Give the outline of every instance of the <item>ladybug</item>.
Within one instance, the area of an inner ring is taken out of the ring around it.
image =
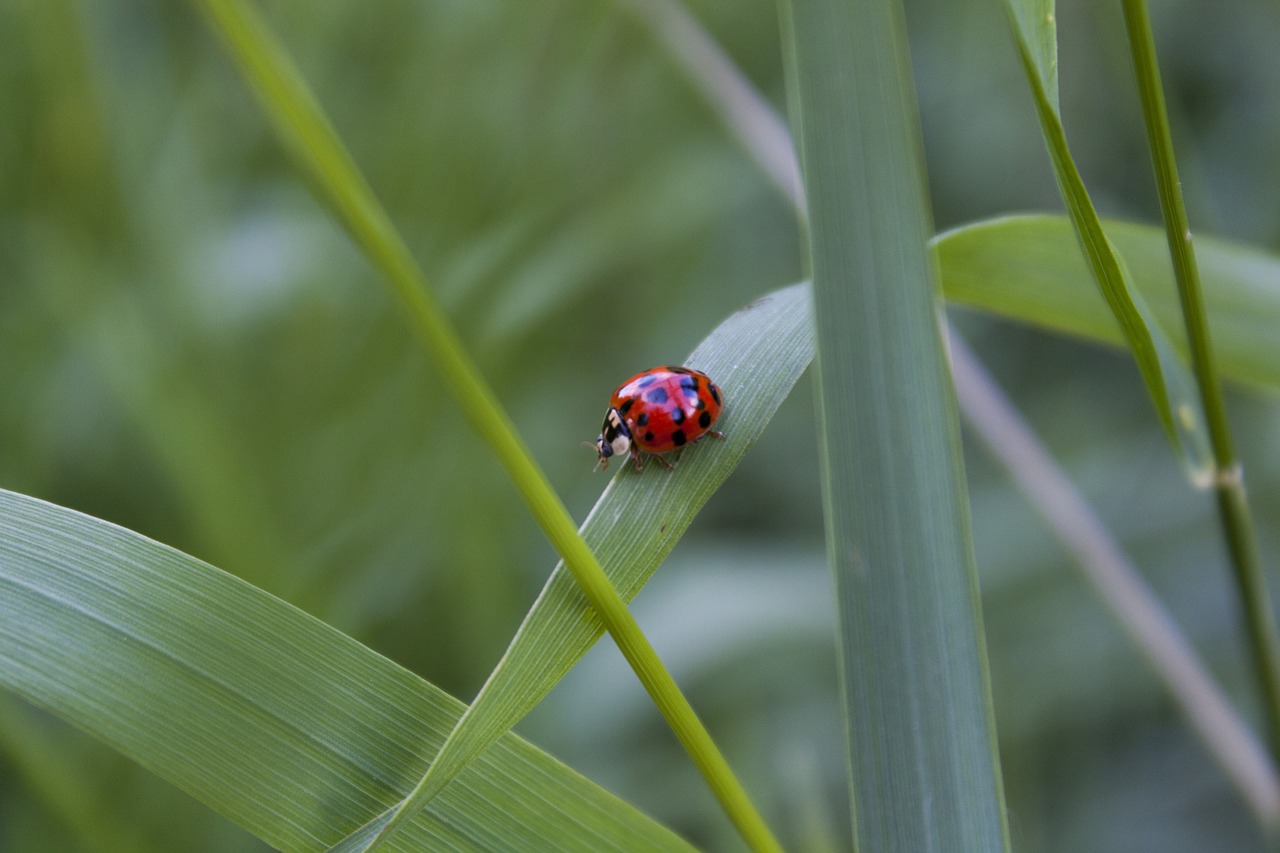
[[[641,454],[652,454],[667,469],[674,467],[661,456],[710,435],[723,440],[724,434],[710,429],[722,413],[723,401],[720,389],[708,376],[698,371],[678,366],[660,366],[644,371],[627,380],[613,392],[601,432],[594,445],[599,457],[596,469],[607,468],[610,457],[630,453],[638,470],[642,468]]]

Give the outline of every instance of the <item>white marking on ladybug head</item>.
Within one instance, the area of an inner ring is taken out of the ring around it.
[[[631,450],[631,438],[630,433],[620,414],[616,409],[611,408],[607,411],[602,431],[594,444],[600,458],[595,469],[607,468],[609,458],[616,455],[624,456]]]

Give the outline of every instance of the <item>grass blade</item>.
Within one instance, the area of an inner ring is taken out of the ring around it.
[[[1079,243],[1100,290],[1120,324],[1166,432],[1193,482],[1206,486],[1212,475],[1212,458],[1205,423],[1192,376],[1142,298],[1132,286],[1123,261],[1109,241],[1069,151],[1059,109],[1057,87],[1056,29],[1053,0],[1005,0],[1026,75],[1031,85],[1034,103],[1059,188]]]
[[[1264,828],[1273,833],[1280,819],[1280,779],[1257,739],[1198,656],[1191,643],[1077,489],[1039,441],[1032,430],[987,374],[976,369],[976,356],[953,334],[950,347],[961,408],[991,453],[1002,463],[1049,527],[1076,558],[1080,568],[1153,669],[1160,676],[1193,728]]]
[[[969,224],[938,235],[932,243],[940,268],[944,292],[951,301],[1052,330],[1124,347],[1123,333],[1100,294],[1079,251],[1071,224],[1065,217],[1035,214],[1002,217]],[[1207,319],[1218,347],[1222,371],[1228,378],[1267,389],[1280,390],[1280,293],[1280,256],[1226,240],[1198,237],[1198,260],[1204,276]],[[1164,326],[1177,329],[1180,311],[1163,231],[1152,226],[1108,220],[1105,228],[1132,274],[1132,281]]]
[[[953,373],[962,413],[1050,526],[1078,559],[1081,568],[1166,685],[1196,731],[1264,827],[1274,826],[1280,816],[1280,782],[1251,732],[1136,569],[992,379],[948,324]],[[803,217],[808,216],[802,188],[797,185],[795,154],[781,120],[695,20],[675,0],[659,0],[632,7],[649,21],[656,34],[731,131]],[[1104,325],[1120,333],[1089,275],[1067,220],[1061,219],[1062,246],[1050,254],[1053,269],[1074,264],[1080,286],[1078,295],[1071,279],[1056,280],[1042,273],[1043,264],[1031,263],[1014,273],[1005,269],[1006,258],[1038,240],[1035,232],[1001,241],[1001,228],[968,227],[952,233],[986,231],[996,274],[965,268],[976,256],[970,252],[947,252],[943,265],[944,280],[973,282],[984,293],[995,289],[990,281],[1036,284],[1026,296],[1034,300],[1045,292],[1069,294],[1095,306]],[[1152,262],[1134,268],[1134,283],[1143,291],[1144,277],[1161,285],[1144,292],[1162,322],[1174,323],[1174,309],[1162,315],[1160,301],[1171,293],[1160,249],[1146,245],[1158,241],[1153,229],[1124,225],[1135,231]],[[1271,331],[1280,321],[1280,312],[1275,311],[1253,344],[1264,348],[1276,340]],[[1039,47],[1052,67],[1056,41],[1049,26]],[[1220,285],[1234,285],[1233,266],[1219,263],[1216,271]],[[1254,282],[1261,289],[1280,279],[1279,267]],[[1220,250],[1214,258],[1219,261],[1245,253],[1239,246]],[[954,240],[934,240],[935,257],[941,248],[954,248]],[[1133,268],[1132,247],[1121,247]],[[1114,238],[1120,225],[1107,224]],[[1262,362],[1280,367],[1279,357]],[[997,296],[994,305],[1005,306],[1007,301]]]
[[[928,254],[929,214],[925,200],[921,149],[901,10],[897,4],[864,0],[789,0],[781,5],[793,111],[809,204],[809,255],[814,279],[823,480],[829,558],[835,574],[841,633],[841,668],[852,790],[855,848],[863,850],[1002,850],[1008,843],[954,398],[944,361],[931,259]]]
[[[713,493],[724,482],[756,440],[813,357],[808,284],[798,284],[760,298],[725,321],[696,348],[686,363],[713,376],[724,392],[727,406],[718,424],[728,440],[702,443],[679,459],[678,477],[651,464],[638,473],[626,465],[613,477],[582,526],[582,533],[624,599],[631,600],[650,578]],[[427,771],[421,791],[426,800],[440,793],[450,780],[538,703],[602,634],[603,627],[562,562],[555,570],[494,671]],[[344,845],[339,850],[361,849],[356,844]],[[389,819],[389,814],[378,817],[376,824]]]
[[[80,727],[281,850],[322,850],[362,823],[416,779],[421,765],[449,732],[465,706],[437,688],[301,611],[207,564],[123,528],[22,495],[0,490],[0,685]],[[444,796],[429,815],[421,815],[407,827],[402,840],[416,849],[584,850],[689,849],[679,838],[513,735],[507,735]]]
[[[201,5],[284,140],[361,247],[380,270],[407,315],[412,330],[434,362],[471,425],[485,439],[554,548],[560,554],[642,684],[745,839],[756,849],[774,849],[776,843],[745,791],[614,588],[500,404],[463,347],[416,262],[297,71],[251,8],[238,0],[203,0]],[[421,782],[396,810],[373,842],[378,843],[423,807],[429,799],[420,795]]]
[[[712,332],[687,362],[716,376],[733,402],[723,422],[733,441],[704,446],[682,468],[716,455],[709,473],[678,480],[651,472],[622,472],[609,484],[581,529],[624,598],[629,600],[643,587],[713,491],[723,482],[807,365],[812,352],[807,285],[796,285],[759,300]],[[947,298],[1002,315],[1123,347],[1123,337],[1090,276],[1068,221],[1059,215],[1003,217],[940,234],[932,243]],[[602,629],[562,564],[555,571],[462,724],[435,760],[429,786],[441,785],[533,707],[600,636]],[[1230,329],[1227,365],[1234,376],[1280,388],[1280,342],[1271,331],[1280,323],[1280,260],[1225,241],[1202,240],[1202,256],[1209,274],[1210,320],[1217,329]],[[1162,232],[1150,227],[1110,221],[1106,225],[1134,271],[1134,280],[1162,318],[1174,319],[1176,311]],[[656,527],[637,520],[653,517]]]
[[[1190,228],[1183,201],[1149,17],[1143,0],[1123,0],[1123,8],[1168,241],[1200,397],[1207,419],[1215,466],[1213,482],[1245,618],[1250,647],[1266,716],[1272,756],[1280,755],[1280,641],[1264,574],[1249,503],[1244,488],[1243,471],[1234,449],[1213,348],[1211,344]]]

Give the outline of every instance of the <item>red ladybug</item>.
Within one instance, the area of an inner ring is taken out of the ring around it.
[[[637,470],[642,468],[641,454],[652,454],[667,469],[674,467],[660,456],[709,435],[724,439],[723,434],[710,429],[722,413],[723,403],[720,389],[706,374],[685,367],[661,366],[640,373],[623,383],[613,393],[601,432],[594,445],[600,457],[595,469],[607,468],[610,457],[631,454]]]

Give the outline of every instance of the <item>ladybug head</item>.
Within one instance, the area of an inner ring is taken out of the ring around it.
[[[607,469],[609,458],[615,455],[624,456],[631,450],[631,433],[616,408],[609,408],[601,432],[594,445],[600,457],[595,470],[603,468]]]

